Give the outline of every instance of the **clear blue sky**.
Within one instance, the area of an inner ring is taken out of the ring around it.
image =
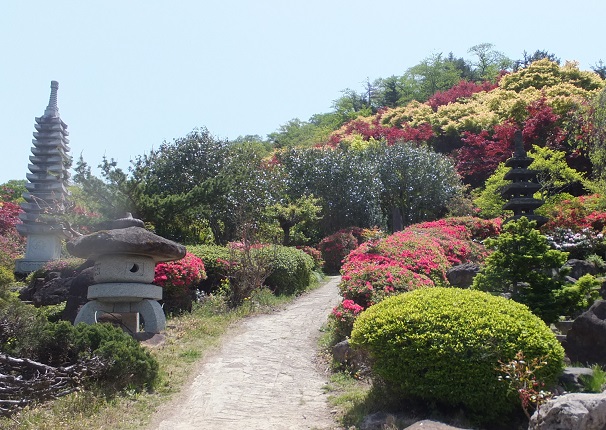
[[[313,114],[327,112],[346,87],[361,91],[364,80],[399,75],[428,56],[440,52],[470,59],[468,48],[481,43],[492,43],[495,48],[514,60],[522,57],[522,51],[546,50],[564,60],[577,60],[584,71],[606,57],[604,32],[605,0],[512,0],[505,2],[450,0],[312,0],[302,1],[274,0],[171,0],[41,1],[7,0],[0,9],[0,183],[26,176],[35,116],[42,116],[48,101],[51,80],[59,81],[59,112],[70,133],[71,154],[76,160],[81,154],[90,165],[97,166],[104,155],[117,160],[120,167],[127,168],[130,159],[175,138],[182,137],[195,128],[205,126],[215,137],[232,139],[247,134],[268,135],[293,118],[308,120]]]

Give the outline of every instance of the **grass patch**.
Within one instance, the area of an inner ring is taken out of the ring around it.
[[[110,397],[101,392],[88,391],[74,393],[56,400],[22,411],[11,418],[0,418],[0,430],[88,430],[101,429],[130,430],[146,428],[150,424],[152,416],[157,409],[171,400],[194,375],[197,362],[219,343],[220,338],[234,322],[251,315],[272,312],[283,307],[294,300],[294,296],[275,296],[267,289],[256,290],[238,309],[229,310],[223,297],[211,297],[202,304],[195,304],[192,312],[167,318],[166,339],[162,346],[150,347],[150,351],[159,362],[160,370],[160,380],[153,392],[139,393],[129,391]]]
[[[595,364],[590,367],[593,372],[591,376],[585,375],[581,375],[579,378],[583,386],[583,391],[591,393],[602,393],[603,388],[606,384],[606,372],[599,364]]]

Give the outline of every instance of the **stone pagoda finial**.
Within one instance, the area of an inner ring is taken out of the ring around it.
[[[44,117],[58,117],[59,115],[58,107],[57,102],[57,95],[59,84],[57,81],[51,81],[51,92],[48,105],[44,113]]]
[[[525,158],[527,155],[525,149],[524,150],[523,137],[522,133],[520,130],[516,130],[514,135],[514,139],[515,149],[513,156],[519,158]]]
[[[23,223],[17,225],[17,229],[20,234],[27,237],[26,257],[16,262],[16,273],[29,273],[36,270],[47,262],[60,258],[62,241],[65,237],[60,222],[56,219],[56,215],[64,211],[69,193],[67,189],[70,176],[68,169],[71,165],[71,158],[69,154],[67,125],[60,119],[57,104],[58,81],[52,81],[49,102],[43,116],[35,118],[35,128],[32,151],[28,168],[31,172],[26,174],[28,182],[25,186],[27,190],[23,195],[25,202],[21,204],[23,211],[19,216]]]

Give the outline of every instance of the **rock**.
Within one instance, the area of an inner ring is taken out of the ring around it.
[[[576,318],[566,337],[566,341],[564,345],[567,355],[572,362],[577,362],[595,364],[606,365],[606,300],[597,300],[588,310]]]
[[[403,430],[463,430],[459,427],[454,427],[450,425],[431,420],[423,420],[415,423],[407,427]]]
[[[44,278],[35,278],[30,281],[26,287],[22,288],[19,292],[19,299],[23,301],[32,301],[33,295],[37,290],[44,286],[45,280]]]
[[[332,351],[334,361],[343,366],[349,367],[353,372],[364,372],[368,370],[368,358],[362,351],[353,349],[349,344],[349,340],[346,339],[333,346]]]
[[[66,301],[69,294],[69,291],[72,278],[64,278],[56,277],[45,283],[35,290],[31,296],[31,300],[36,307],[51,305],[55,305]]]
[[[475,276],[480,270],[480,266],[475,263],[466,263],[458,265],[452,267],[446,272],[446,276],[450,284],[455,287],[466,288],[470,287]]]
[[[606,394],[573,393],[554,398],[545,404],[537,411],[532,415],[529,425],[529,430],[604,430],[606,427]]]
[[[383,412],[377,412],[372,414],[365,417],[359,427],[362,430],[382,430],[386,428],[391,428],[395,423],[395,417],[391,414]]]
[[[88,291],[88,287],[94,283],[94,267],[87,267],[80,272],[72,281],[66,305],[63,314],[63,319],[64,319],[73,323],[81,306],[88,302],[87,295]]]
[[[577,280],[581,277],[587,274],[595,275],[597,274],[597,270],[596,266],[592,263],[585,260],[571,259],[565,263],[564,267],[570,267],[570,271],[568,275],[573,278]]]
[[[578,392],[582,390],[584,386],[581,381],[581,377],[591,377],[593,374],[593,370],[589,368],[577,367],[566,367],[563,372],[559,379],[558,384],[565,388],[569,392]]]
[[[606,278],[601,278],[601,280],[600,295],[602,299],[606,299]]]

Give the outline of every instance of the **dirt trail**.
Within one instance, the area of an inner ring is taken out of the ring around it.
[[[222,429],[272,430],[289,429],[331,429],[338,428],[330,414],[323,389],[327,379],[315,365],[319,331],[331,310],[339,301],[337,285],[340,278],[333,277],[323,286],[302,296],[282,311],[245,320],[231,335],[227,336],[219,349],[204,359],[197,376],[189,388],[167,408],[162,408],[150,429],[165,430]]]

